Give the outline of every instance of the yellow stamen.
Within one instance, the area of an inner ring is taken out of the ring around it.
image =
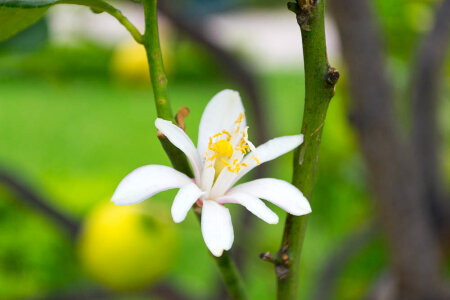
[[[234,132],[234,134],[237,134],[240,130],[240,126],[239,124]]]
[[[211,161],[218,157],[219,155],[220,154],[216,153],[215,154],[208,158],[207,157],[207,161]]]
[[[236,121],[235,122],[235,123],[240,124],[242,121],[245,115],[243,114],[245,113],[240,113],[240,114]]]
[[[222,163],[227,166],[230,167],[232,166],[223,158],[221,158]]]
[[[228,135],[230,138],[231,134],[226,130],[222,130],[222,133]]]
[[[256,156],[252,156],[251,159],[255,160],[258,166],[259,164],[260,166],[260,161],[259,160]]]

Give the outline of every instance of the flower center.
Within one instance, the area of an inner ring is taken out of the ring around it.
[[[215,171],[215,181],[222,170],[226,167],[228,171],[238,174],[242,167],[247,167],[247,164],[241,162],[243,156],[250,152],[250,150],[254,150],[253,144],[248,140],[247,127],[241,131],[241,124],[244,117],[244,113],[241,113],[235,122],[236,126],[232,134],[225,129],[209,138],[208,152],[204,154],[207,156],[206,161],[215,161],[214,164],[207,165],[207,168],[214,167]],[[260,164],[256,157],[253,158]],[[234,148],[233,144],[236,145]]]
[[[233,147],[229,141],[227,140],[219,140],[219,141],[211,145],[211,150],[212,150],[217,154],[220,156],[226,156],[229,160],[233,154]]]

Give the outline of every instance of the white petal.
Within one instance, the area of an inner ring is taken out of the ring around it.
[[[258,163],[251,157],[256,157],[260,164],[274,159],[296,148],[303,143],[303,136],[301,133],[300,135],[286,136],[275,138],[270,140],[263,144],[259,146],[245,157],[242,162],[247,164],[248,166],[241,169],[241,170],[234,180],[232,184],[233,184],[258,165]]]
[[[232,130],[236,120],[239,117],[240,113],[244,113],[244,109],[238,92],[230,90],[223,90],[214,96],[210,102],[209,102],[204,111],[200,122],[197,147],[200,154],[202,155],[206,152],[208,147],[209,137],[223,130]],[[241,128],[245,128],[246,124],[245,116],[241,124]]]
[[[229,250],[233,244],[234,236],[230,213],[228,209],[215,201],[209,200],[204,200],[203,204],[201,220],[201,228],[204,240],[208,248],[212,254],[218,257],[221,256],[224,250]]]
[[[230,188],[234,183],[234,179],[236,178],[237,174],[233,172],[231,172],[226,168],[224,168],[219,175],[216,180],[210,192],[210,198],[215,199],[224,195]]]
[[[168,138],[171,143],[182,151],[188,158],[192,166],[196,179],[200,179],[200,171],[202,167],[202,161],[200,156],[196,148],[191,140],[183,130],[179,127],[174,124],[170,121],[164,120],[158,117],[155,122],[155,126]]]
[[[279,220],[278,216],[270,209],[258,198],[248,194],[240,192],[236,192],[234,193],[230,193],[225,196],[216,200],[220,202],[224,201],[228,203],[235,203],[243,205],[244,207],[256,216],[260,218],[264,221],[270,224],[277,224]]]
[[[111,201],[118,205],[126,205],[138,203],[152,196],[157,193],[170,189],[181,187],[192,182],[192,181],[188,176],[169,167],[160,165],[146,165],[134,170],[129,174],[120,182],[113,195]]]
[[[211,188],[213,184],[215,175],[215,171],[214,167],[210,167],[208,168],[204,168],[203,173],[202,171],[200,185],[203,191],[209,191]],[[214,164],[215,162],[215,160],[210,163]]]
[[[295,215],[304,215],[311,212],[311,208],[309,202],[295,186],[285,181],[271,178],[263,178],[244,183],[232,188],[229,192],[230,195],[237,192],[249,194],[255,197],[264,199],[269,201],[283,209],[289,213]]]
[[[172,216],[175,223],[182,222],[186,217],[189,210],[192,206],[204,192],[198,188],[198,187],[195,183],[191,183],[182,187],[181,187],[174,200],[171,209]]]

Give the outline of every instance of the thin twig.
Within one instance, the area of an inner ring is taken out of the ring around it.
[[[118,20],[126,29],[131,35],[138,44],[143,44],[143,36],[139,31],[121,12],[121,11],[106,2],[102,0],[61,0],[57,3],[66,4],[73,4],[85,6],[90,7],[93,11],[98,12],[105,12],[109,14]]]
[[[78,221],[59,211],[50,205],[50,201],[44,198],[37,192],[28,185],[24,183],[24,181],[12,173],[4,169],[0,169],[0,183],[6,186],[16,194],[23,202],[47,216],[52,220],[61,225],[69,233],[71,238],[75,240],[80,228],[80,224]]]

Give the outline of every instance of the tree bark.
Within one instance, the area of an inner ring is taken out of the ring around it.
[[[338,27],[342,44],[343,56],[347,66],[354,111],[353,120],[368,168],[370,182],[388,240],[393,268],[397,284],[397,299],[419,300],[444,299],[440,278],[440,254],[425,203],[425,189],[419,173],[419,167],[413,148],[403,139],[394,116],[394,101],[390,83],[386,75],[382,46],[371,10],[366,0],[343,0],[330,2]]]
[[[436,9],[433,28],[424,38],[416,56],[416,62],[413,68],[413,77],[410,90],[413,110],[412,135],[415,149],[417,154],[420,158],[419,165],[424,182],[426,197],[433,213],[435,225],[438,230],[445,232],[450,226],[450,214],[442,180],[443,171],[440,167],[441,163],[439,152],[440,145],[439,138],[440,131],[438,125],[438,119],[437,115],[440,89],[443,78],[442,72],[444,68],[444,64],[450,44],[450,0],[445,0]],[[440,234],[450,240],[450,234]]]

